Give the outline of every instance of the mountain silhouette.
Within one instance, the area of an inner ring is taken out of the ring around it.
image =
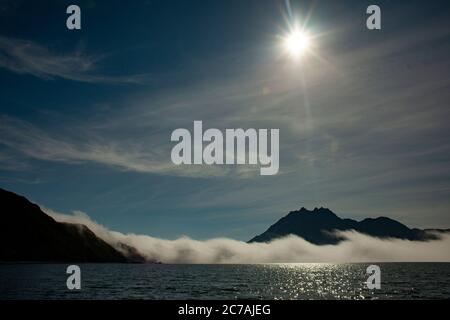
[[[85,225],[69,223],[58,222],[46,214],[35,204],[29,201],[24,197],[0,188],[0,211],[2,222],[2,226],[0,234],[0,262],[96,262],[107,263],[149,262],[134,248],[122,243],[112,246],[97,236]],[[424,230],[416,229],[411,229],[399,222],[386,217],[368,218],[358,222],[351,219],[342,219],[330,210],[326,208],[316,208],[312,211],[303,208],[291,212],[271,226],[263,233],[253,238],[248,242],[266,242],[289,235],[297,235],[312,243],[320,245],[337,243],[343,239],[332,233],[337,230],[343,231],[352,230],[372,236],[383,238],[395,238],[413,240],[426,240],[437,239],[436,232],[449,232],[450,230],[428,229]],[[435,231],[432,234],[426,231]]]
[[[413,240],[427,240],[436,239],[437,237],[425,231],[428,230],[411,229],[397,221],[386,217],[380,217],[375,219],[369,218],[363,220],[359,222],[351,219],[343,219],[327,208],[316,208],[310,211],[303,207],[299,210],[291,212],[271,226],[263,233],[251,239],[249,242],[266,242],[289,235],[296,235],[314,244],[322,245],[327,244],[335,244],[339,242],[343,239],[333,234],[335,230],[343,231],[354,230],[361,233],[380,238],[395,238]],[[447,230],[433,230],[444,232]]]
[[[98,237],[85,225],[58,222],[43,212],[40,208],[23,197],[0,188],[0,209],[2,224],[0,235],[0,261],[7,262],[112,262],[120,263],[131,262],[141,262],[145,259],[133,248],[123,245],[120,252]]]

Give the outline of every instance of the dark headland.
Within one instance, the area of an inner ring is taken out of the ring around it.
[[[30,202],[26,198],[0,188],[1,227],[0,238],[0,262],[77,262],[114,263],[143,262],[144,258],[132,249],[124,245],[124,251],[120,252],[98,237],[85,225],[57,222],[41,210],[39,206]]]

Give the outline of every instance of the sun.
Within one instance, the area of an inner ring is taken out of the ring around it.
[[[308,33],[297,28],[294,29],[287,35],[283,38],[283,43],[284,47],[288,54],[295,58],[302,56],[310,47],[310,39]]]

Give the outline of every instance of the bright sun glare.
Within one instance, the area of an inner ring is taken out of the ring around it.
[[[309,47],[310,45],[310,41],[309,37],[307,33],[298,29],[293,29],[284,39],[284,46],[287,52],[293,57],[298,57],[302,55]]]

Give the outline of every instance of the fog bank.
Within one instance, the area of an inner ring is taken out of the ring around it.
[[[185,236],[175,240],[160,239],[146,235],[126,234],[110,230],[92,220],[89,216],[84,213],[77,211],[72,214],[61,214],[48,209],[42,209],[57,221],[84,224],[98,236],[120,251],[120,243],[134,247],[149,261],[158,261],[164,263],[203,263],[207,264],[222,263],[240,263],[244,264],[255,263],[334,262],[338,263],[351,262],[450,262],[450,233],[440,235],[440,240],[426,241],[414,241],[395,239],[381,239],[365,235],[354,231],[338,232],[345,240],[335,245],[314,245],[297,236],[290,236],[267,243],[248,243],[226,238],[218,238],[198,241]]]

